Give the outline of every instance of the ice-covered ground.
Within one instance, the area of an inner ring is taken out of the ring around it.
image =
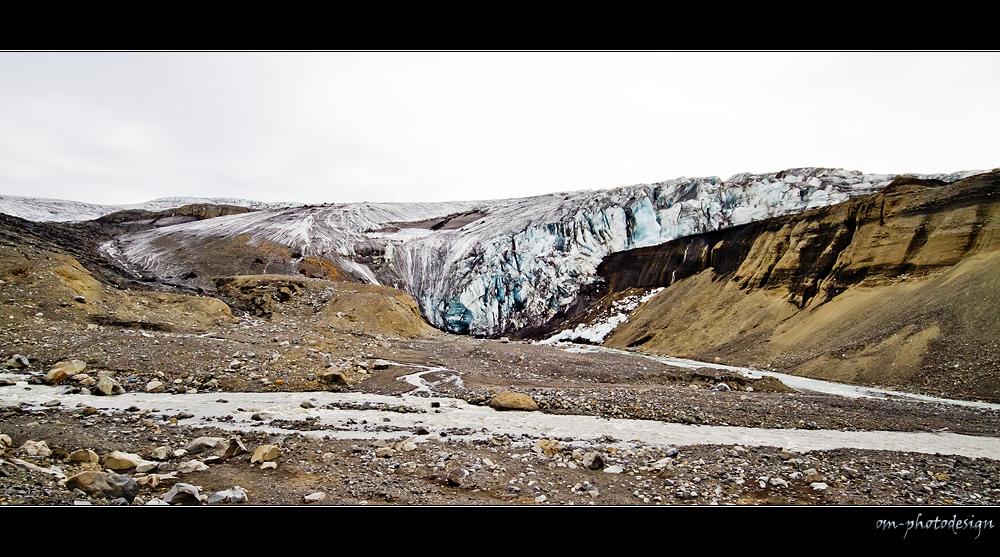
[[[205,198],[177,196],[161,198],[139,204],[117,205],[105,205],[71,201],[8,195],[0,195],[0,213],[38,222],[77,222],[96,219],[107,214],[125,210],[141,209],[155,212],[180,207],[185,205],[206,203],[232,205],[260,210],[277,209],[302,205],[298,203],[268,203],[235,198]]]

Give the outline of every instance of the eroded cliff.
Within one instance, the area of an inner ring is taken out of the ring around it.
[[[899,177],[879,192],[823,208],[608,256],[599,268],[613,299],[632,288],[667,287],[606,338],[605,345],[674,355],[775,368],[800,375],[856,383],[921,389],[929,393],[1000,400],[1000,197],[1000,171],[948,183]]]

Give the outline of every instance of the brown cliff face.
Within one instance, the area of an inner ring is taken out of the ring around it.
[[[199,204],[191,204],[176,208],[155,212],[139,209],[126,210],[108,214],[96,219],[98,222],[107,223],[141,222],[158,226],[162,226],[229,215],[251,212],[249,208],[238,206],[201,203]]]
[[[667,287],[609,336],[604,344],[695,358],[718,358],[736,364],[750,364],[820,378],[922,391],[1000,401],[1000,217],[1000,171],[949,183],[899,178],[880,192],[840,204],[610,256],[598,267],[612,295],[630,288]]]

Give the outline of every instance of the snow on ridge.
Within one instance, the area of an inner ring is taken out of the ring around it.
[[[140,209],[155,212],[189,205],[202,203],[231,205],[260,210],[270,210],[301,206],[301,203],[278,202],[273,203],[225,197],[206,198],[178,196],[160,198],[138,204],[106,205],[73,201],[8,195],[0,195],[0,212],[13,216],[36,222],[78,222],[96,219],[118,211]]]

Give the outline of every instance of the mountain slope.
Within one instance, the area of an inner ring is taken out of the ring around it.
[[[741,174],[724,181],[715,177],[677,180],[607,190],[561,193],[522,199],[444,203],[377,203],[315,206],[230,216],[122,236],[104,246],[106,254],[136,276],[153,277],[211,291],[213,275],[302,272],[303,260],[327,261],[337,272],[356,281],[389,285],[407,291],[417,300],[423,315],[432,325],[451,332],[494,336],[538,326],[567,310],[579,296],[598,284],[597,266],[605,256],[628,249],[659,244],[677,238],[836,203],[883,188],[895,177],[832,169],[804,168],[759,175]],[[951,182],[974,171],[925,178]]]
[[[605,345],[703,359],[717,357],[731,363],[770,366],[801,375],[854,383],[919,388],[931,393],[1000,400],[1000,259],[1000,171],[948,183],[933,180],[897,179],[882,191],[836,205],[610,256],[600,268],[613,298],[636,288],[666,287],[606,338]]]

